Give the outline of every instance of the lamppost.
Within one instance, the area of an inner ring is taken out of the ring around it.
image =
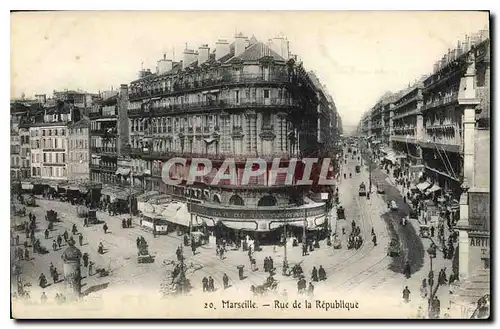
[[[433,286],[434,284],[433,261],[433,260],[436,256],[436,247],[434,243],[432,243],[432,244],[427,250],[428,256],[429,254],[430,264],[430,270],[428,275],[429,289],[430,289],[428,307],[428,314],[429,318],[435,318],[433,303],[435,294]]]

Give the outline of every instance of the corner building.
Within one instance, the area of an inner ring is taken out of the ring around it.
[[[325,202],[317,202],[307,196],[327,191],[323,186],[285,186],[285,175],[278,175],[275,184],[271,185],[266,174],[251,179],[248,185],[240,185],[247,159],[254,158],[264,159],[269,171],[274,158],[281,158],[280,166],[288,166],[290,158],[315,157],[320,158],[333,156],[333,143],[325,144],[336,137],[335,129],[323,129],[337,126],[338,117],[335,106],[313,80],[296,58],[289,55],[288,42],[283,37],[275,38],[266,43],[238,34],[232,44],[225,40],[217,41],[215,52],[210,52],[208,45],[201,46],[198,51],[184,50],[182,62],[175,62],[165,57],[158,62],[156,74],[142,69],[139,79],[130,83],[128,112],[130,142],[126,151],[133,160],[132,174],[146,190],[158,191],[181,200],[189,200],[185,218],[167,215],[165,219],[186,226],[200,225],[231,235],[240,232],[264,239],[279,235],[284,225],[303,233],[325,227],[327,208]],[[232,185],[227,181],[214,185],[210,184],[220,166],[226,158],[235,158],[238,184]],[[192,186],[185,183],[192,158],[209,158],[212,163],[212,171],[203,178],[199,177]],[[170,168],[170,177],[183,180],[181,184],[174,186],[162,182],[162,165],[173,156],[187,159],[187,165]],[[302,162],[296,167],[300,173]]]

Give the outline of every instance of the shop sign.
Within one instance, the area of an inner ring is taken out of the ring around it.
[[[473,230],[489,231],[490,209],[490,194],[482,192],[469,192],[469,227]]]
[[[219,218],[236,219],[255,219],[259,220],[274,219],[302,219],[309,217],[323,215],[326,213],[326,205],[323,204],[313,208],[303,209],[296,208],[292,209],[281,209],[277,208],[271,209],[230,209],[218,208],[207,205],[199,204],[191,204],[190,212],[202,216]]]
[[[469,245],[472,247],[489,248],[489,237],[469,237]]]

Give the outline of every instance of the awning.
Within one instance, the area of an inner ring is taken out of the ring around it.
[[[216,140],[215,138],[205,138],[204,141],[208,144],[210,144]]]
[[[396,157],[392,154],[385,156],[385,159],[388,161],[392,162],[394,165],[396,162]]]
[[[425,193],[426,195],[427,193],[427,195],[440,190],[441,189],[438,185],[434,185],[430,187]]]
[[[168,221],[172,223],[187,227],[189,227],[191,219],[191,214],[189,213],[185,204],[176,202],[172,202],[166,206],[164,211],[162,212],[162,216]]]
[[[430,183],[426,181],[426,182],[419,183],[416,187],[421,191],[423,191],[431,186],[431,184]]]
[[[130,169],[128,168],[118,168],[115,174],[118,175],[126,176],[130,174]]]
[[[328,200],[328,193],[321,193],[321,200]]]

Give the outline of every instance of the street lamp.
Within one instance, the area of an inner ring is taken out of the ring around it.
[[[436,247],[434,243],[432,243],[432,244],[427,250],[428,255],[429,253],[430,265],[430,270],[428,276],[429,286],[430,292],[429,296],[428,311],[429,318],[434,318],[434,309],[432,304],[433,302],[435,293],[433,288],[434,282],[433,264],[433,260],[436,256]]]

